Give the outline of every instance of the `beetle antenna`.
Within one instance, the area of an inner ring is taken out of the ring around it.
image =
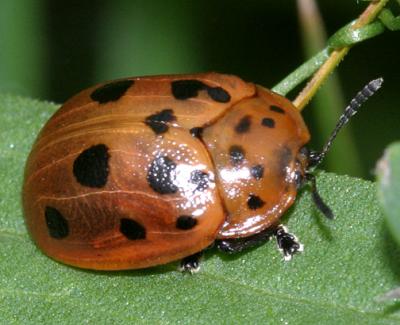
[[[322,162],[326,154],[329,150],[338,133],[344,125],[346,125],[352,116],[356,114],[363,103],[377,91],[382,86],[383,78],[379,78],[369,82],[362,90],[358,92],[354,98],[350,102],[340,117],[338,122],[335,127],[328,140],[320,152],[312,151],[309,153],[308,164],[308,169],[316,166]],[[317,208],[329,219],[335,218],[332,211],[329,207],[322,199],[317,190],[315,176],[309,172],[306,172],[305,177],[311,184],[311,188],[312,198]]]
[[[383,78],[379,78],[369,82],[362,90],[357,93],[350,103],[345,109],[329,138],[322,150],[319,152],[311,151],[309,157],[309,167],[314,167],[321,163],[332,144],[338,133],[343,126],[347,124],[351,117],[355,115],[358,111],[362,104],[377,91],[381,87],[383,82]]]

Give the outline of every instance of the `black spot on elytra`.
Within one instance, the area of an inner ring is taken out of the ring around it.
[[[192,172],[190,178],[190,182],[197,185],[196,189],[194,190],[202,191],[206,190],[209,186],[209,175],[208,173],[201,170],[196,170]]]
[[[186,215],[181,215],[183,216],[179,216],[176,221],[176,228],[184,230],[187,230],[191,229],[197,225],[197,219],[194,218],[194,217]]]
[[[271,118],[263,118],[261,124],[266,127],[270,128],[274,128],[275,126],[275,121]]]
[[[68,236],[69,232],[69,228],[67,220],[64,217],[58,210],[52,207],[46,206],[45,211],[45,219],[49,234],[52,238],[58,239],[62,239]]]
[[[251,124],[251,118],[249,115],[245,115],[247,116],[242,117],[239,122],[235,127],[236,134],[237,133],[245,133],[249,131]]]
[[[207,91],[209,95],[213,100],[217,102],[226,103],[230,101],[231,97],[229,93],[227,91],[220,87],[207,87]]]
[[[149,116],[145,118],[145,124],[149,126],[156,134],[161,134],[167,132],[169,127],[168,123],[176,120],[176,118],[173,113],[173,109],[165,109],[161,111]]]
[[[203,129],[202,127],[194,127],[190,129],[190,134],[194,137],[200,138],[202,137]]]
[[[126,218],[122,218],[120,221],[120,231],[126,238],[130,240],[134,240],[145,239],[146,237],[146,231],[145,227],[140,224],[136,221],[131,219]]]
[[[229,149],[230,160],[232,165],[234,166],[238,166],[239,165],[244,161],[245,157],[245,153],[244,149],[240,146],[236,145],[232,145]]]
[[[191,98],[197,97],[199,91],[205,89],[206,85],[203,83],[197,80],[193,79],[194,80],[190,79],[186,80],[176,80],[171,83],[172,89],[172,93],[175,98],[179,100],[185,100]]]
[[[285,114],[285,111],[280,107],[273,105],[271,105],[270,108],[271,111],[282,114]]]
[[[154,159],[150,165],[147,175],[147,179],[148,183],[153,190],[161,194],[172,194],[178,192],[178,187],[174,183],[176,175],[176,163],[167,156],[162,156]]]
[[[94,90],[90,95],[91,99],[101,104],[104,104],[109,102],[116,101],[122,97],[130,87],[134,84],[134,80],[121,80],[106,84]]]
[[[91,147],[81,152],[75,160],[73,164],[73,173],[76,179],[80,184],[84,186],[96,188],[100,188],[106,185],[109,172],[109,164],[108,164],[110,156],[108,152],[108,147],[103,144],[99,144]]]
[[[264,206],[265,204],[265,203],[260,197],[253,194],[250,194],[247,200],[247,204],[249,208],[249,209],[254,210],[258,209]]]
[[[255,180],[260,180],[262,178],[264,173],[264,169],[263,165],[259,164],[260,165],[256,165],[252,167],[251,166],[250,172],[253,178],[257,179]]]
[[[176,80],[171,83],[171,87],[172,93],[175,98],[179,100],[184,100],[197,97],[198,96],[198,92],[202,90],[206,90],[211,99],[215,101],[224,103],[229,102],[231,97],[227,91],[220,87],[211,87],[198,80],[194,79],[188,79],[186,80]]]

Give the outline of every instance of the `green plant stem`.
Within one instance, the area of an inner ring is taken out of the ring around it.
[[[306,86],[300,93],[294,101],[294,105],[301,111],[311,99],[321,85],[326,79],[329,75],[351,49],[352,45],[348,45],[340,49],[334,50],[326,61],[315,74],[311,80]],[[351,28],[355,30],[367,25],[376,17],[386,4],[387,4],[388,0],[382,0],[379,2],[372,2],[366,9],[352,26]]]
[[[313,134],[318,134],[318,137],[314,137],[313,148],[321,148],[328,137],[346,103],[341,88],[339,79],[337,74],[333,73],[332,75],[314,97],[312,103],[311,102],[313,119],[316,122],[311,130]],[[345,174],[363,176],[363,171],[359,168],[362,166],[361,159],[353,138],[350,125],[344,129],[336,140],[336,144],[332,149],[324,162],[324,168],[341,174]],[[327,38],[323,21],[316,0],[298,0],[298,8],[303,41],[304,46],[305,56],[308,57],[315,53],[327,43]],[[345,161],[342,157],[346,157]]]
[[[329,75],[344,57],[355,43],[370,37],[374,36],[383,31],[376,31],[377,26],[373,26],[372,34],[365,36],[364,32],[363,36],[360,40],[358,30],[365,27],[377,17],[389,0],[382,0],[378,2],[372,2],[359,17],[349,28],[354,32],[344,33],[347,37],[352,36],[353,44],[346,44],[350,41],[346,38],[342,39],[342,43],[347,45],[332,50],[331,45],[327,47],[312,58],[274,87],[273,86],[272,90],[284,95],[289,91],[299,84],[315,71],[318,69],[311,80],[300,93],[293,103],[299,110],[303,109]],[[331,43],[338,42],[337,39],[333,38]],[[336,47],[342,44],[336,43]]]

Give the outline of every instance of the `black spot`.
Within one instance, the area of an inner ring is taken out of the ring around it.
[[[263,166],[259,164],[260,165],[256,165],[252,167],[251,166],[250,172],[252,176],[253,177],[257,180],[260,180],[263,176],[264,172],[264,168]]]
[[[203,129],[202,127],[194,127],[190,129],[190,134],[194,137],[200,138],[202,137]]]
[[[194,190],[202,191],[206,190],[209,186],[209,177],[208,173],[200,170],[196,170],[192,172],[190,178],[190,182],[197,185],[196,189]]]
[[[263,118],[261,123],[262,125],[270,128],[274,128],[275,126],[275,121],[271,118]]]
[[[258,209],[264,206],[265,204],[265,203],[260,197],[253,194],[250,194],[247,200],[247,204],[249,208],[249,209],[254,210]]]
[[[92,100],[96,101],[101,104],[109,102],[116,101],[122,97],[130,87],[134,84],[134,80],[121,80],[106,84],[97,89],[92,92],[90,96]]]
[[[145,119],[145,124],[149,126],[156,134],[161,134],[167,132],[169,127],[167,122],[175,121],[176,117],[174,116],[173,111],[172,109],[165,109],[161,111],[149,116]]]
[[[146,237],[146,229],[140,224],[134,220],[126,218],[122,218],[120,221],[120,231],[126,238],[130,240],[134,240],[145,239]]]
[[[176,228],[184,230],[188,230],[191,229],[197,225],[197,219],[196,219],[191,216],[185,215],[181,215],[183,216],[179,216],[176,221]]]
[[[230,160],[233,166],[237,166],[241,164],[245,158],[245,154],[244,149],[240,146],[236,145],[232,145],[229,150]]]
[[[171,83],[172,89],[172,93],[175,98],[179,100],[185,100],[191,98],[197,97],[199,91],[207,88],[207,86],[203,83],[197,80],[193,80],[190,79],[186,80],[176,80]]]
[[[213,100],[217,102],[226,103],[230,101],[231,97],[229,93],[227,91],[220,87],[208,87],[207,90],[208,94]]]
[[[82,152],[75,160],[73,164],[73,173],[76,179],[81,185],[96,188],[100,188],[106,185],[109,172],[109,168],[108,164],[110,156],[108,152],[107,146],[103,144],[98,144],[87,149]]]
[[[188,79],[186,80],[176,80],[171,83],[171,87],[173,96],[179,100],[184,100],[197,97],[198,96],[198,92],[202,90],[206,90],[211,99],[215,100],[213,101],[224,103],[229,102],[231,97],[227,91],[220,87],[211,87],[198,80],[192,79]]]
[[[45,211],[45,219],[49,234],[52,238],[58,239],[62,239],[68,236],[69,232],[68,222],[67,221],[61,213],[56,209],[52,207],[46,206]]]
[[[285,114],[285,111],[280,107],[273,105],[271,105],[270,108],[270,110],[276,112],[276,113]]]
[[[238,133],[244,133],[249,131],[251,123],[251,118],[249,115],[245,115],[247,116],[242,117],[239,122],[235,127],[235,131]]]
[[[178,187],[174,183],[176,175],[175,171],[176,169],[176,163],[167,156],[163,156],[161,157],[156,157],[150,165],[147,175],[147,180],[151,188],[155,191],[161,194],[172,194],[178,192]]]

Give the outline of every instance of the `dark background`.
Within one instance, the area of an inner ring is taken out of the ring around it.
[[[226,1],[207,0],[199,1],[152,1],[140,0],[88,1],[17,0],[0,3],[0,91],[61,103],[80,90],[97,82],[127,76],[172,73],[188,73],[214,70],[237,75],[270,88],[305,61],[296,3],[295,1]],[[374,165],[387,144],[400,138],[400,107],[399,103],[400,67],[399,57],[400,43],[400,32],[388,32],[354,47],[337,70],[343,95],[347,102],[368,81],[379,76],[386,78],[383,90],[368,103],[364,112],[351,122],[352,135],[361,162],[356,170],[346,170],[346,154],[334,155],[326,169],[330,171],[373,179]],[[366,6],[367,2],[343,0],[318,2],[329,35],[359,15]],[[325,139],[319,136],[318,127],[322,122],[315,117],[315,109],[324,109],[310,104],[303,113],[313,136],[311,147],[320,148]],[[399,5],[393,5],[393,12],[399,14]],[[295,98],[294,91],[288,98]]]

